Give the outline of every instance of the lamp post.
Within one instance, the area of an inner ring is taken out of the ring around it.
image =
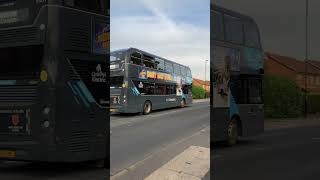
[[[307,118],[308,112],[308,94],[307,90],[308,86],[307,87],[308,75],[308,68],[309,50],[309,0],[306,0],[306,6],[305,25],[305,58],[305,92],[304,96],[305,95],[304,99],[305,103],[305,110],[304,108],[305,114],[305,118]]]
[[[205,89],[205,98],[206,98],[207,84],[206,86],[207,76],[207,64],[208,60],[205,60],[205,82],[204,80],[205,84],[204,82],[205,87],[204,85]]]

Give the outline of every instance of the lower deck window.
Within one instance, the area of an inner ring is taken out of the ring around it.
[[[172,95],[176,94],[176,87],[178,87],[174,84],[168,84],[154,83],[138,81],[133,81],[134,84],[138,90],[139,90],[140,94],[145,95]]]

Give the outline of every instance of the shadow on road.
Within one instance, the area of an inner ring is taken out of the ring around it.
[[[86,175],[91,174],[99,175],[99,174],[104,177],[106,176],[107,170],[103,168],[98,168],[95,163],[88,162],[84,163],[73,163],[75,164],[67,163],[42,163],[36,162],[38,163],[16,162],[0,162],[0,178],[5,175],[7,177],[21,177],[43,178],[46,177],[79,177],[80,180],[82,175],[88,176]]]
[[[214,152],[215,149],[225,149],[239,147],[243,147],[248,146],[255,145],[259,143],[259,141],[255,139],[240,139],[237,144],[233,146],[229,146],[224,142],[219,142],[211,143],[211,148]]]
[[[131,118],[135,116],[142,116],[142,113],[112,113],[109,115],[116,117],[127,118]],[[193,106],[187,106],[183,108],[179,107],[168,108],[159,110],[153,110],[150,115],[157,113],[173,110],[182,109],[187,109]],[[148,116],[147,114],[146,116]]]

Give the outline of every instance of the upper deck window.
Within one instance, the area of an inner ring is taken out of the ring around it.
[[[173,72],[173,64],[170,62],[165,62],[165,71],[172,74]]]
[[[173,64],[174,70],[174,74],[179,75],[181,75],[181,70],[179,65],[177,64]]]
[[[130,63],[133,64],[137,65],[141,65],[142,55],[141,53],[135,52],[131,55],[130,59]]]
[[[213,12],[211,20],[211,30],[213,30],[213,39],[222,40],[224,39],[223,24],[223,17],[221,13],[214,11]]]
[[[156,58],[157,69],[160,70],[165,70],[165,63],[163,59]]]
[[[225,26],[226,40],[233,43],[239,44],[243,44],[244,38],[243,29],[243,25],[240,19],[229,15],[226,15],[224,16]]]
[[[258,48],[261,48],[260,41],[259,32],[257,26],[252,22],[246,22],[244,27],[245,31],[244,30],[245,34],[245,42],[246,46]]]
[[[151,68],[155,68],[156,67],[155,62],[155,58],[151,56],[144,54],[143,55],[143,66]]]
[[[181,73],[181,75],[185,77],[187,75],[186,68],[185,67],[180,65]]]
[[[103,10],[102,6],[103,4],[101,0],[64,0],[66,6],[74,7],[75,8],[85,10],[92,12],[99,13],[104,13]]]
[[[185,69],[187,69],[187,77],[192,77],[192,74],[190,68],[189,67]]]

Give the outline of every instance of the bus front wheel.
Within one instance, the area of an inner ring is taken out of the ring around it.
[[[150,101],[146,101],[144,104],[143,109],[143,114],[146,115],[150,114],[152,110],[152,105]]]
[[[228,146],[232,146],[236,144],[238,140],[238,123],[236,119],[232,119],[229,124],[228,126],[227,139],[227,144]]]

